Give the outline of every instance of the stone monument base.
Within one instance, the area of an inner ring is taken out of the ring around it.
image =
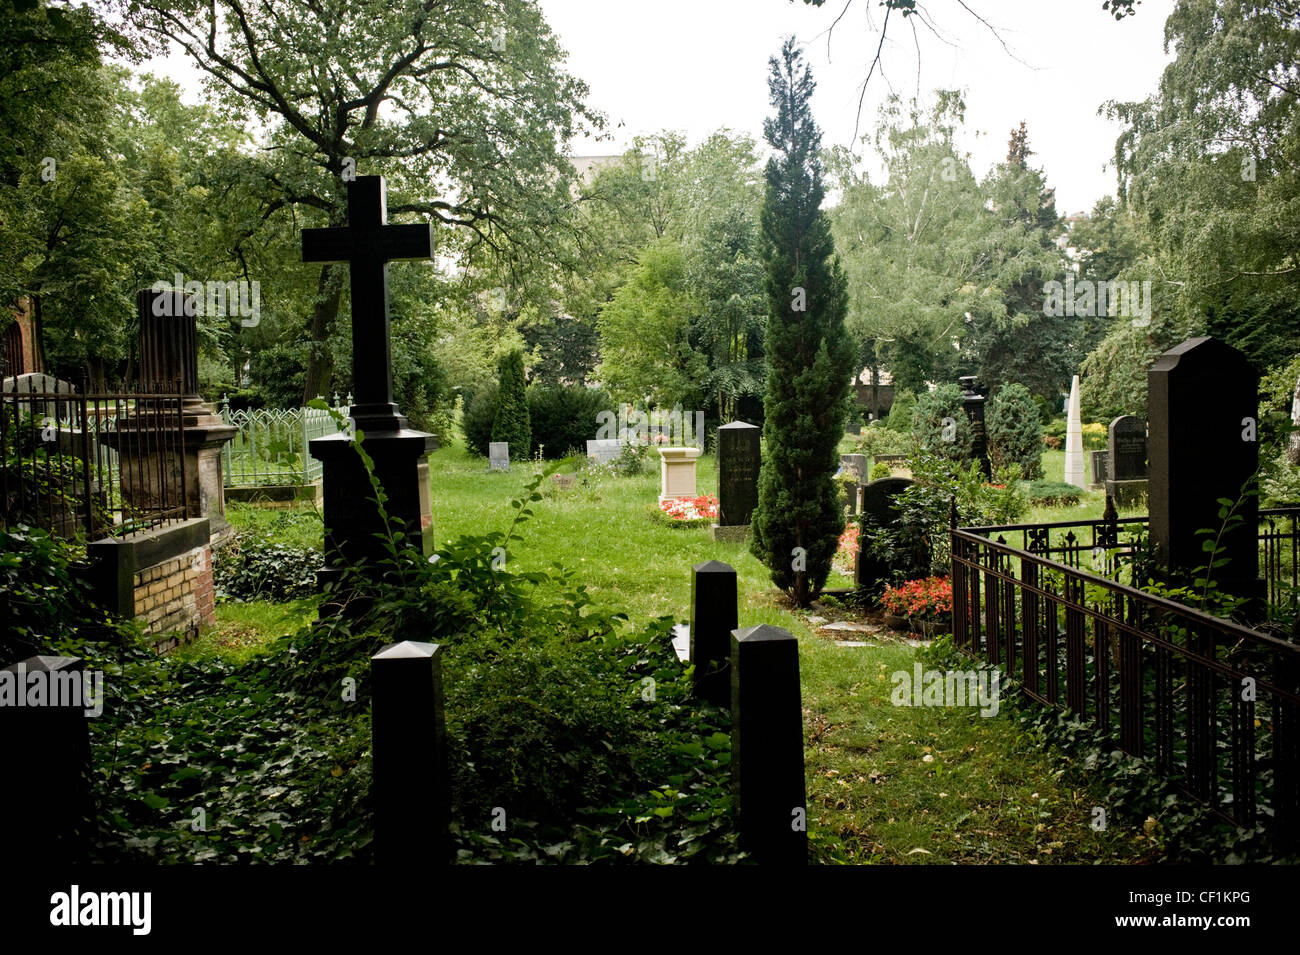
[[[750,525],[725,525],[711,524],[710,528],[711,540],[725,542],[743,542],[749,537]]]
[[[1123,480],[1119,481],[1109,480],[1105,483],[1106,490],[1113,500],[1117,508],[1134,509],[1142,506],[1147,499],[1148,491],[1148,480]]]

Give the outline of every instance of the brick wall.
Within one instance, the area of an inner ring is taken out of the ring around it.
[[[154,646],[160,651],[166,651],[191,640],[198,634],[200,627],[213,624],[214,618],[214,601],[212,575],[212,550],[210,544],[187,551],[135,573],[133,582],[136,613],[136,619],[144,624],[147,633],[158,637]]]

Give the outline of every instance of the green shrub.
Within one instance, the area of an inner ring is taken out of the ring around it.
[[[496,413],[498,387],[495,382],[489,382],[474,393],[463,413],[463,426],[466,449],[472,453],[484,457],[488,455],[493,423]]]
[[[52,536],[42,529],[18,525],[0,531],[0,617],[5,621],[0,637],[0,667],[7,666],[34,655],[81,655],[80,647],[87,640],[103,640],[117,629],[108,613],[93,606],[86,576],[88,565],[84,547]]]
[[[912,454],[917,449],[909,431],[897,431],[887,427],[882,426],[867,428],[855,443],[855,451],[872,457],[883,454]]]
[[[912,431],[917,399],[912,391],[904,389],[896,393],[893,403],[888,414],[885,419],[885,427],[894,432],[910,435]]]
[[[990,463],[994,471],[1012,464],[1019,465],[1023,476],[1028,479],[1041,478],[1042,430],[1036,406],[1028,390],[1020,384],[1008,384],[999,389],[988,406],[986,420]]]
[[[491,429],[491,442],[509,442],[510,457],[523,460],[530,456],[532,444],[531,427],[526,391],[522,351],[516,349],[503,356],[499,362],[498,375],[499,388],[497,397],[496,410]]]
[[[1082,441],[1084,450],[1105,450],[1108,446],[1108,430],[1106,425],[1094,422],[1082,424]]]
[[[884,462],[879,462],[872,466],[869,476],[869,480],[876,480],[891,477],[892,471],[888,464]]]
[[[586,441],[594,437],[598,427],[597,416],[600,412],[614,408],[614,401],[605,390],[583,386],[533,385],[527,391],[532,443],[530,453],[535,455],[540,447],[544,456],[551,459],[566,457],[570,449],[580,449],[585,453]]]
[[[1078,504],[1082,496],[1081,489],[1073,485],[1055,481],[1043,480],[1037,480],[1029,484],[1027,493],[1032,504],[1042,507],[1063,506],[1073,506]]]
[[[315,549],[301,547],[242,533],[215,551],[213,566],[214,593],[219,599],[287,601],[317,593],[316,574],[324,565],[322,553]]]
[[[956,499],[959,526],[994,526],[1014,523],[1024,516],[1028,504],[1019,489],[1019,469],[1013,466],[998,474],[995,484],[986,482],[976,461],[962,464],[934,455],[921,453],[910,461],[914,482],[898,498],[900,520],[898,528],[887,531],[876,531],[867,537],[873,556],[883,560],[899,559],[900,567],[911,565],[910,555],[919,551],[929,555],[931,573],[940,575],[948,572],[950,564],[949,529],[952,500]]]
[[[918,398],[916,405],[912,432],[917,448],[951,461],[964,462],[971,459],[974,443],[973,429],[963,407],[963,393],[956,384],[945,384]]]

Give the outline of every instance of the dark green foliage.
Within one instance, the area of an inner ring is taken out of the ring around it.
[[[913,421],[913,435],[918,448],[952,461],[963,462],[970,460],[973,453],[974,433],[964,409],[961,389],[956,384],[944,384],[917,398]]]
[[[250,376],[255,383],[254,392],[260,404],[275,408],[301,407],[305,380],[305,369],[310,345],[300,340],[278,343],[254,352],[251,359]]]
[[[311,595],[317,591],[316,574],[324,566],[323,557],[319,550],[294,546],[244,535],[240,536],[215,551],[213,569],[214,589],[217,597],[240,600],[272,600],[281,602]]]
[[[1073,485],[1055,481],[1045,480],[1036,480],[1029,485],[1027,493],[1032,504],[1039,506],[1073,506],[1079,503],[1082,493],[1081,489]]]
[[[0,636],[0,667],[8,666],[33,655],[74,651],[79,642],[88,638],[101,638],[110,626],[109,615],[91,606],[91,589],[83,577],[87,566],[84,547],[61,540],[40,529],[19,525],[6,529],[0,528],[0,618],[5,622]]]
[[[913,424],[917,399],[913,392],[905,388],[896,393],[893,403],[888,414],[885,419],[885,427],[892,431],[907,433],[911,432]]]
[[[496,413],[498,387],[495,382],[489,382],[475,392],[464,410],[463,425],[466,446],[469,451],[484,457],[488,455],[493,423]]]
[[[597,415],[614,407],[613,399],[602,389],[579,386],[553,385],[531,385],[527,393],[532,439],[530,453],[535,454],[541,448],[544,456],[551,459],[566,457],[572,449],[585,455],[586,441],[595,437],[598,428]]]
[[[988,404],[986,412],[986,430],[988,437],[988,450],[991,466],[995,470],[1017,463],[1024,478],[1033,479],[1041,477],[1042,430],[1037,406],[1028,390],[1020,384],[1009,384],[1002,387]]]
[[[767,164],[765,199],[761,215],[763,259],[769,316],[764,349],[768,364],[765,399],[764,450],[759,482],[759,502],[752,520],[752,550],[768,566],[773,582],[805,607],[826,583],[843,521],[833,476],[838,467],[838,450],[855,352],[843,325],[848,303],[845,277],[835,254],[828,219],[820,207],[823,198],[822,169],[818,156],[820,136],[809,109],[814,83],[792,41],[785,42],[780,58],[771,58],[770,100],[778,115],[765,121],[765,136],[776,152]]]
[[[514,507],[518,516],[508,531],[448,542],[433,565],[394,534],[387,562],[350,576],[347,585],[368,609],[354,618],[333,615],[275,643],[264,654],[237,668],[209,660],[186,664],[144,652],[88,653],[88,664],[109,668],[104,717],[90,721],[99,832],[89,849],[94,862],[222,863],[371,861],[369,657],[385,644],[406,639],[431,640],[444,646],[443,675],[451,778],[452,840],[458,862],[734,862],[738,857],[730,813],[730,745],[725,712],[691,701],[689,678],[672,651],[669,619],[631,628],[622,614],[592,606],[584,588],[565,572],[519,573],[494,565],[494,548],[523,546],[519,529],[532,514],[544,474],[534,478]],[[193,804],[206,808],[206,832],[176,822]],[[508,836],[492,833],[488,824],[496,805],[507,809]],[[31,546],[4,539],[4,553],[21,557]],[[5,574],[32,566],[5,560]],[[355,701],[339,690],[355,679]]]
[[[951,551],[949,537],[952,504],[955,497],[958,526],[994,526],[1015,523],[1025,514],[1026,502],[1018,487],[1018,469],[997,475],[997,485],[986,482],[977,462],[962,464],[932,454],[920,453],[909,461],[914,483],[898,496],[899,526],[893,531],[874,530],[864,538],[874,558],[888,560],[917,551],[929,553],[931,573],[943,575],[949,572]]]
[[[497,395],[496,410],[491,429],[491,442],[509,442],[510,457],[518,459],[529,457],[531,446],[531,429],[522,352],[515,349],[503,356],[499,362],[498,375],[499,390]]]

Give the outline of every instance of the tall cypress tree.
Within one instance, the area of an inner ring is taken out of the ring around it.
[[[491,430],[491,440],[495,442],[508,442],[511,458],[528,458],[531,444],[531,428],[530,415],[526,398],[526,384],[522,352],[516,349],[502,356],[498,365],[499,385],[496,411]]]
[[[752,551],[768,566],[772,580],[800,606],[807,606],[825,583],[844,522],[833,477],[838,465],[837,445],[843,432],[855,354],[844,326],[848,301],[845,277],[835,253],[828,217],[820,208],[824,193],[819,156],[820,133],[812,118],[809,101],[816,84],[790,38],[770,61],[769,94],[777,115],[764,121],[765,137],[776,153],[767,163],[765,199],[761,214],[762,249],[768,309],[765,349],[768,366],[764,404],[764,452],[759,481],[759,503],[752,520]]]

